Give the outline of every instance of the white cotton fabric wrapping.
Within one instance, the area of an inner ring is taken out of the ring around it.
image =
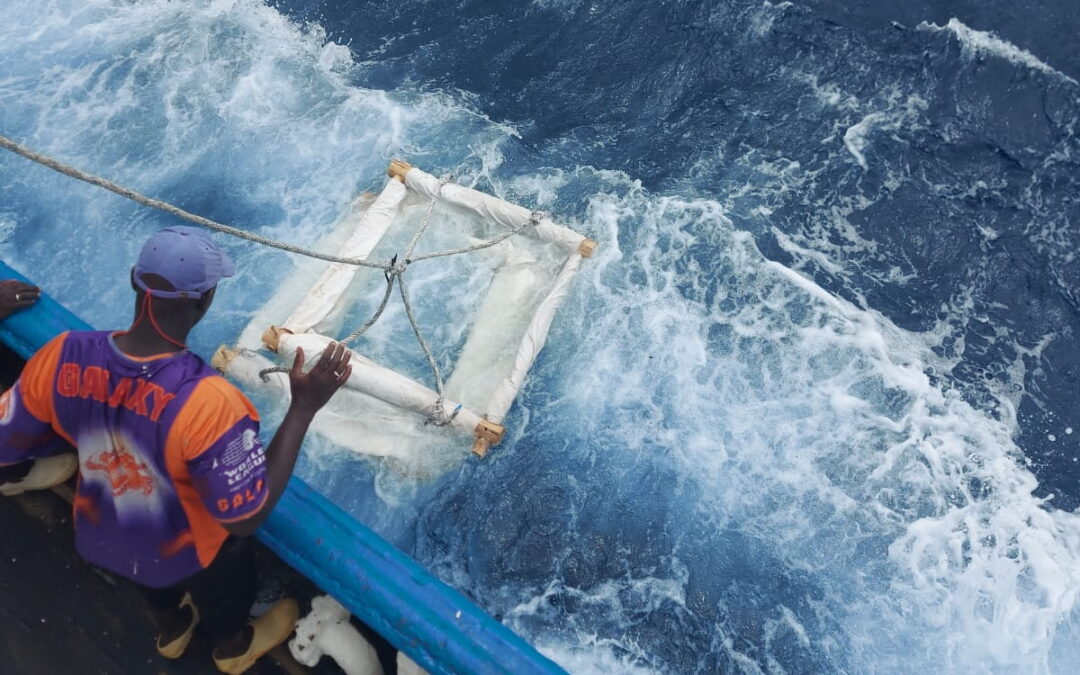
[[[407,172],[405,179],[408,188],[429,199],[438,193],[441,200],[476,213],[480,216],[507,229],[516,229],[530,220],[532,213],[527,209],[473,189],[450,183],[443,184],[440,191],[440,180],[414,167]],[[538,240],[559,245],[568,253],[577,249],[585,237],[563,226],[555,224],[549,218],[542,218],[537,226],[525,229],[521,234]]]
[[[360,218],[356,225],[346,225],[351,231],[350,237],[336,254],[344,257],[367,258],[385,234],[398,214],[399,206],[407,191],[401,181],[390,179],[375,201],[361,215],[354,211],[346,218]],[[331,263],[307,295],[282,325],[295,333],[307,332],[324,320],[332,311],[356,275],[358,266],[341,263]]]
[[[438,393],[408,377],[386,368],[354,352],[351,359],[352,373],[345,386],[351,388],[398,407],[408,409],[424,415],[436,404]],[[279,353],[289,355],[294,354],[297,347],[303,348],[309,364],[313,364],[332,340],[323,336],[311,333],[301,334],[285,334],[279,337]],[[472,433],[481,421],[480,416],[463,406],[450,422],[450,426]],[[459,403],[445,398],[443,406],[447,414],[453,413]]]

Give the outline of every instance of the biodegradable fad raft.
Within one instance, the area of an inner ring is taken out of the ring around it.
[[[345,258],[369,260],[379,246],[415,224],[417,214],[426,213],[406,247],[396,252],[384,266],[382,279],[359,265],[319,262],[323,272],[299,301],[294,290],[283,289],[255,317],[233,346],[221,346],[211,361],[216,368],[252,391],[263,390],[277,397],[288,397],[287,367],[299,346],[312,364],[334,339],[323,332],[346,315],[358,278],[376,288],[385,281],[386,293],[371,319],[351,335],[339,339],[352,349],[352,374],[330,409],[315,420],[314,429],[338,445],[372,455],[403,455],[438,434],[470,437],[472,451],[481,457],[504,437],[503,421],[547,337],[554,316],[584,258],[591,257],[597,243],[552,221],[546,216],[476,190],[439,179],[404,162],[391,162],[389,180],[374,200],[359,198],[337,226],[344,239],[335,255]],[[438,265],[451,255],[475,256],[493,271],[473,317],[464,318],[471,327],[446,382],[413,315],[405,274],[411,264]],[[396,286],[414,332],[432,370],[434,388],[361,354],[354,342],[382,315]],[[462,248],[416,254],[417,244],[431,225],[436,204],[445,211],[438,227],[460,227]],[[484,240],[475,239],[477,228],[495,236]]]

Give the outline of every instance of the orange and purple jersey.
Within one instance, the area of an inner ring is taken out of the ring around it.
[[[248,518],[263,506],[268,494],[257,412],[245,396],[190,351],[139,360],[121,353],[108,332],[70,332],[53,339],[29,360],[18,382],[0,397],[0,464],[8,464],[78,448],[79,480],[74,508],[77,550],[89,561],[150,587],[166,587],[210,565],[228,534],[221,524]]]

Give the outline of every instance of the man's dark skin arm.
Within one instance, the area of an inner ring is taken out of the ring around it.
[[[351,373],[350,359],[351,354],[341,343],[332,343],[324,352],[317,364],[306,374],[302,373],[305,357],[302,349],[298,348],[295,360],[289,375],[292,398],[290,406],[282,422],[266,450],[266,477],[269,494],[261,509],[244,520],[222,524],[230,534],[237,536],[248,536],[254,533],[273,509],[284,490],[293,470],[303,439],[316,412],[323,407],[348,378]]]
[[[0,284],[0,321],[17,311],[33,305],[40,298],[40,288],[17,280],[2,280]]]

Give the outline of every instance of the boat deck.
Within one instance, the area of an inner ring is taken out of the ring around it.
[[[92,568],[74,552],[69,505],[58,496],[48,492],[0,499],[0,517],[5,535],[0,570],[0,650],[5,656],[4,672],[20,674],[75,673],[113,674],[130,673],[217,673],[210,657],[210,648],[205,640],[194,640],[182,660],[168,661],[157,655],[153,641],[153,623],[137,590],[126,582]],[[253,675],[291,672],[264,658],[250,671]]]

